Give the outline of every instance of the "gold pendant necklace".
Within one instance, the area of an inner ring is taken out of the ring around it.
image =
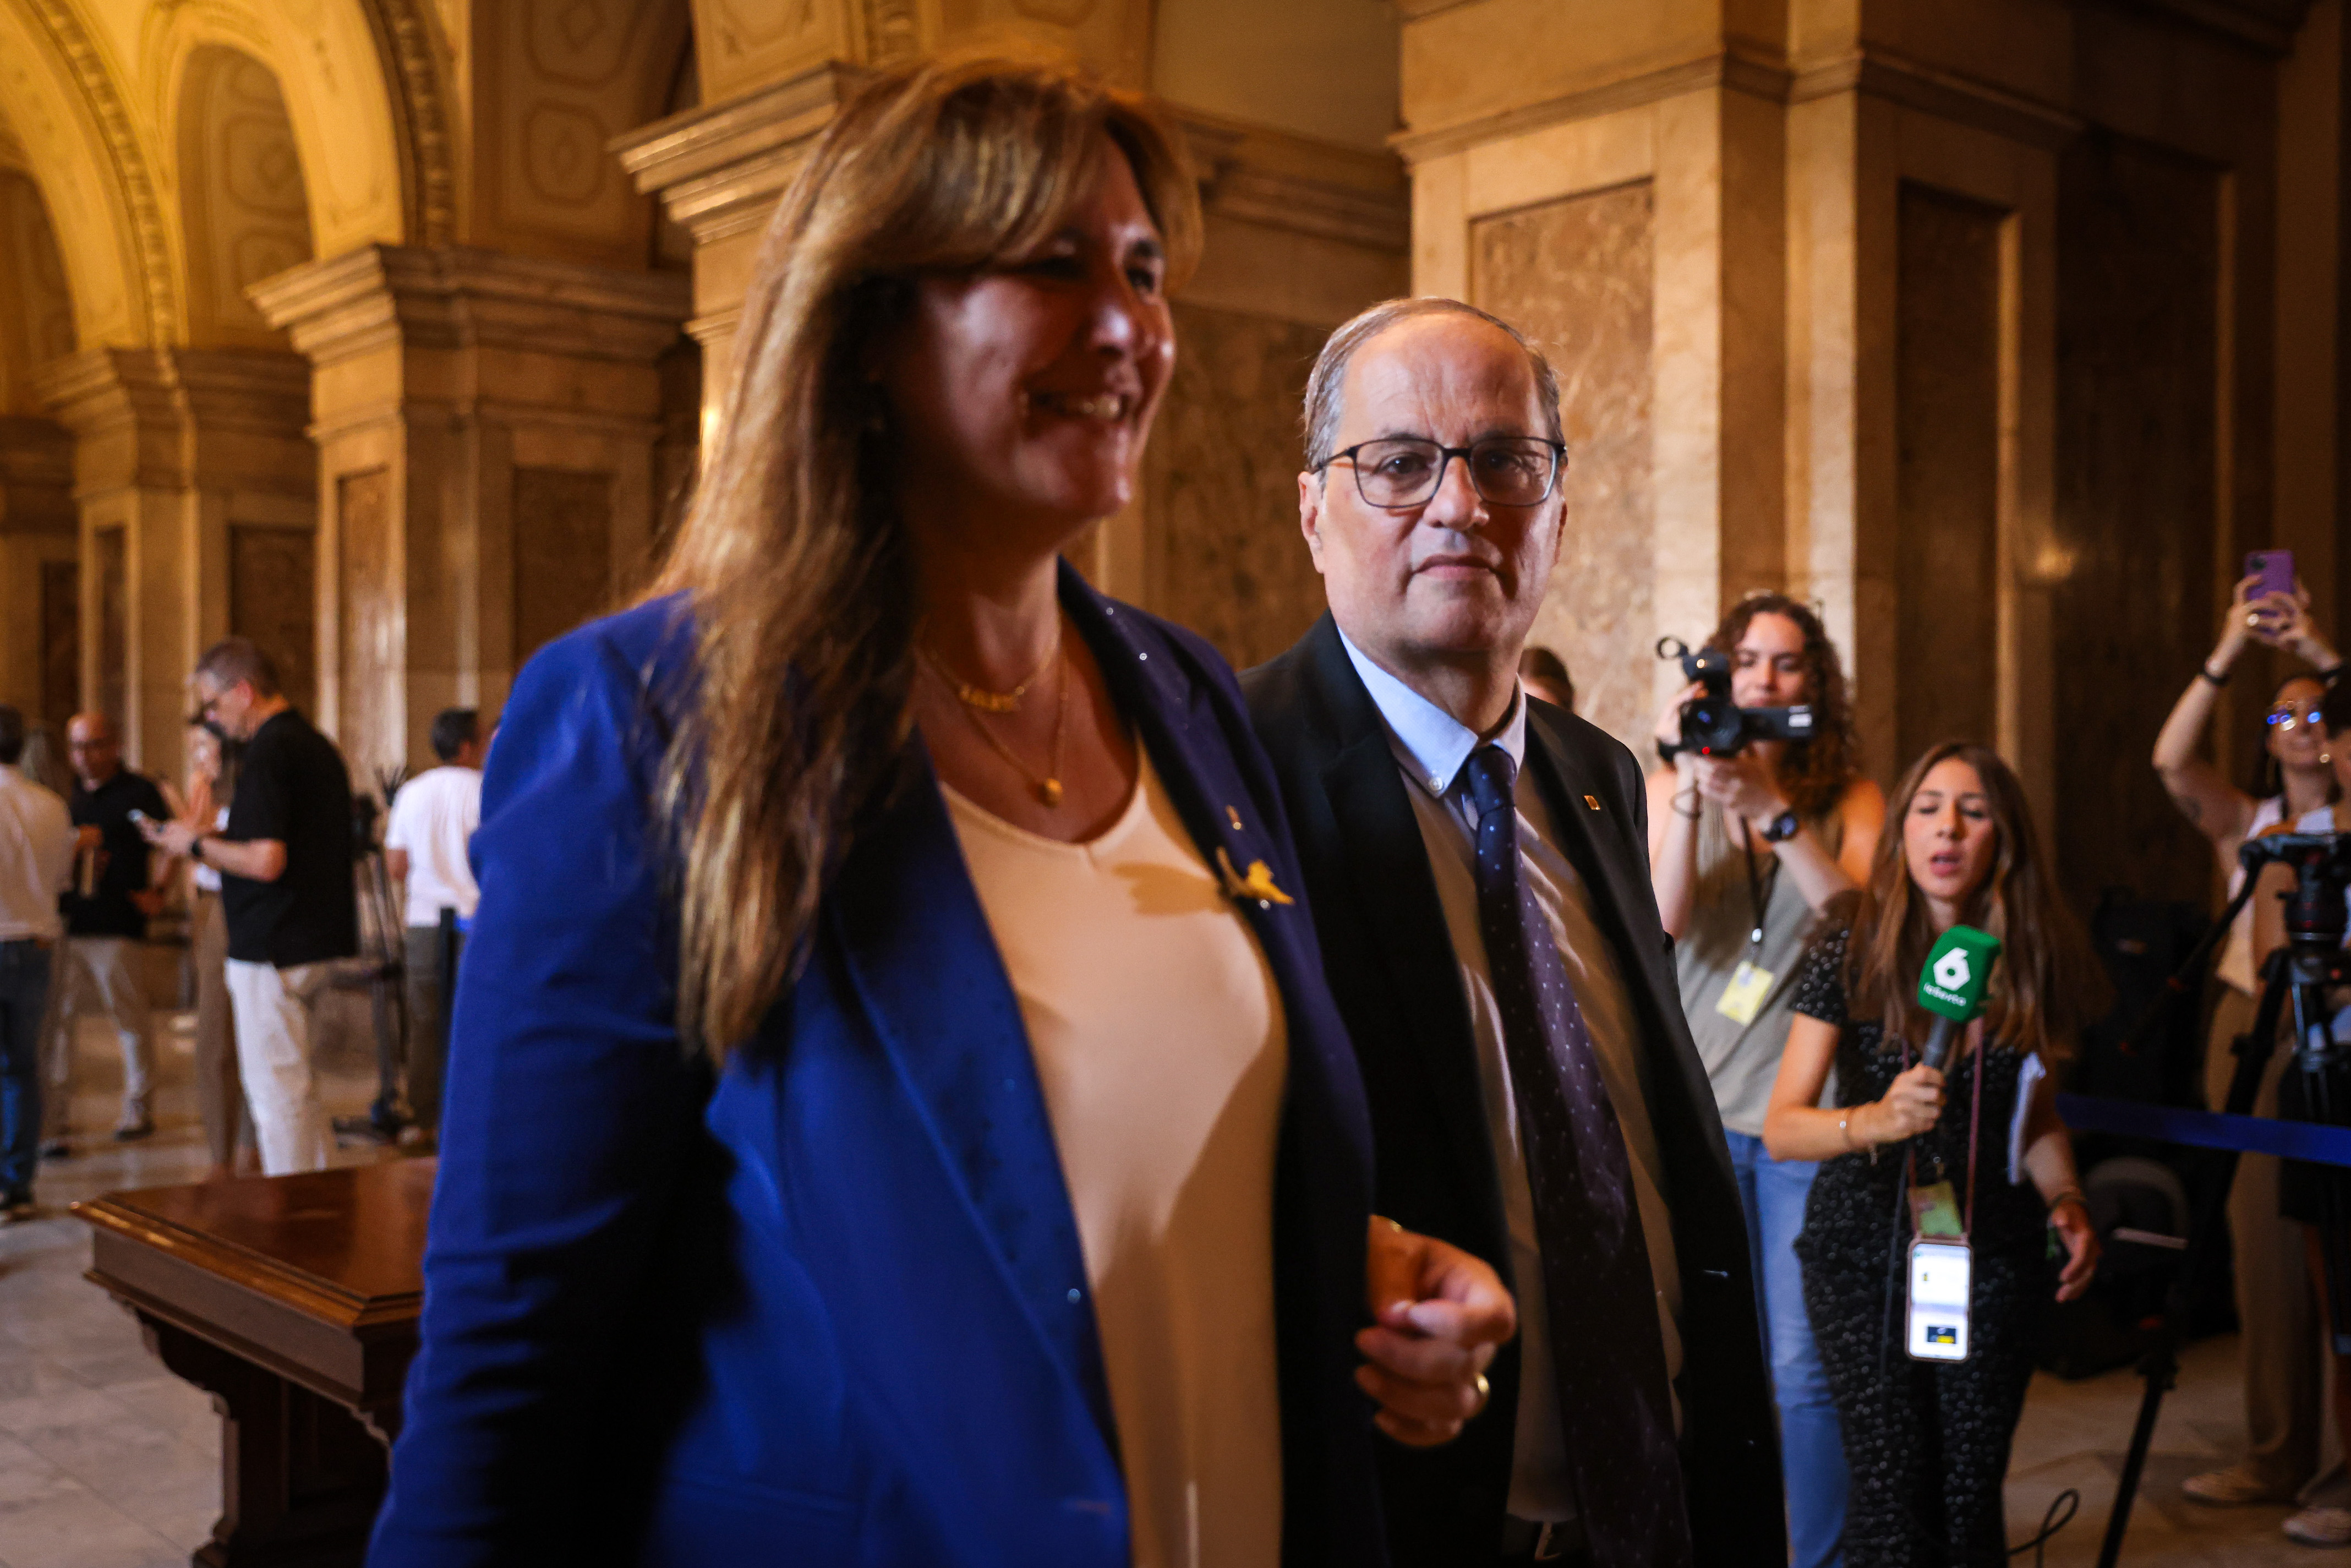
[[[1012,695],[1011,704],[1002,709],[964,695],[967,689],[925,652],[925,661],[958,698],[965,715],[984,741],[1028,782],[1043,806],[1057,810],[1064,797],[1061,778],[1070,682],[1065,669],[1059,685],[1050,770],[1041,776],[1030,768],[991,730],[974,709],[1003,713],[1017,706],[1019,695],[1046,672],[1041,665]],[[1054,653],[1057,658],[1061,649],[1057,638]],[[981,696],[997,697],[998,694],[982,693]]]
[[[927,643],[918,643],[917,649],[924,660],[952,691],[959,702],[968,707],[997,714],[1015,713],[1029,687],[1053,664],[1061,651],[1061,644],[1057,624],[1057,635],[1044,658],[1023,680],[1008,692],[994,692],[962,680],[948,670]]]

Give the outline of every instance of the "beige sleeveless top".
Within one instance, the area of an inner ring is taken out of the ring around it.
[[[1278,1568],[1280,1553],[1281,1473],[1272,1258],[1274,1167],[1287,1067],[1286,1021],[1277,984],[1253,934],[1192,841],[1145,755],[1134,795],[1116,823],[1093,841],[1070,845],[1028,833],[947,790],[949,813],[1025,1022],[1082,1245],[1126,1483],[1134,1568]]]
[[[1727,1130],[1759,1137],[1792,1017],[1792,984],[1817,917],[1767,843],[1754,841],[1754,867],[1766,890],[1760,948],[1750,942],[1756,922],[1745,852],[1718,804],[1704,800],[1698,825],[1698,879],[1690,924],[1675,946],[1683,1009]],[[1717,1007],[1742,959],[1751,961],[1772,977],[1764,1000],[1750,1023],[1741,1024]],[[1834,858],[1843,848],[1843,819],[1834,810],[1804,822]]]

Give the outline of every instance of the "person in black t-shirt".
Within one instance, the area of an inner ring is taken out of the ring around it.
[[[149,916],[160,906],[160,895],[151,888],[151,853],[131,812],[162,821],[172,813],[154,782],[122,767],[118,736],[109,716],[91,712],[77,715],[68,723],[68,753],[77,779],[68,804],[78,836],[74,880],[60,903],[68,934],[57,955],[49,1030],[45,1050],[44,1153],[54,1159],[67,1155],[76,1034],[81,1019],[94,1011],[105,1017],[118,1036],[124,1063],[124,1097],[113,1134],[119,1142],[143,1137],[153,1132],[150,1103],[152,1056],[149,1006],[140,960]]]
[[[246,639],[230,637],[205,652],[193,675],[200,713],[246,746],[225,830],[216,833],[175,821],[150,830],[149,842],[219,869],[228,942],[227,967],[241,1074],[266,1175],[324,1168],[333,1140],[309,1060],[315,1008],[332,961],[355,955],[358,943],[351,794],[347,769],[334,745],[287,703],[271,660]]]

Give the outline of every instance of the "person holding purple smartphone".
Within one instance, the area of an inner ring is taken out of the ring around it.
[[[2175,805],[2213,842],[2233,896],[2242,881],[2236,852],[2245,840],[2325,807],[2338,794],[2318,712],[2339,658],[2309,621],[2309,595],[2295,580],[2291,551],[2262,550],[2248,555],[2246,576],[2236,584],[2218,643],[2178,700],[2156,742],[2152,761]],[[2304,1269],[2300,1228],[2278,1218],[2278,1162],[2270,1156],[2244,1155],[2229,1200],[2242,1346],[2248,1452],[2238,1463],[2192,1476],[2182,1486],[2189,1498],[2214,1507],[2269,1503],[2293,1499],[2318,1469],[2321,1437],[2321,1379],[2314,1304]],[[2246,647],[2257,642],[2292,653],[2313,667],[2284,679],[2270,696],[2259,775],[2250,791],[2232,784],[2198,748],[2220,692]],[[2235,922],[2218,967],[2221,994],[2211,1022],[2206,1053],[2208,1099],[2218,1106],[2234,1066],[2231,1042],[2252,1025],[2257,988],[2251,908]],[[2257,1115],[2275,1116],[2278,1076],[2289,1056],[2275,1055],[2255,1106]]]

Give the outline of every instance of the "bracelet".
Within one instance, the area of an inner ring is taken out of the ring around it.
[[[2052,1213],[2060,1206],[2069,1201],[2082,1205],[2086,1211],[2088,1207],[2085,1195],[2079,1187],[2070,1186],[2064,1189],[2047,1201],[2047,1208]]]
[[[2210,670],[2208,664],[2199,664],[2198,674],[2206,681],[2217,687],[2225,686],[2231,678],[2231,673],[2216,674]]]
[[[207,835],[198,834],[192,839],[189,853],[191,861],[200,864],[204,863],[204,845]]]
[[[1694,788],[1677,792],[1670,798],[1669,804],[1677,815],[1694,821],[1698,821],[1702,813],[1701,809],[1697,803],[1698,791]],[[1683,809],[1682,802],[1687,796],[1692,806],[1687,810]]]
[[[1860,1152],[1865,1145],[1873,1165],[1876,1163],[1878,1145],[1873,1141],[1862,1145],[1856,1145],[1849,1124],[1855,1111],[1848,1111],[1839,1116],[1840,1137],[1848,1152]]]

